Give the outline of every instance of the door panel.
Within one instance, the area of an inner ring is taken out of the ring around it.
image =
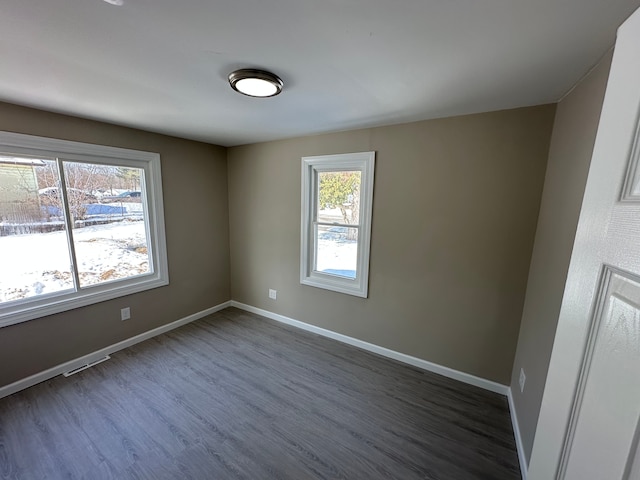
[[[640,479],[640,467],[636,452],[638,448],[640,409],[640,141],[638,133],[640,113],[640,9],[620,27],[594,148],[556,333],[528,474],[528,480],[601,480]]]
[[[561,478],[580,480],[589,478],[608,479],[627,478],[635,456],[638,421],[640,417],[640,329],[640,284],[635,276],[605,268],[602,280],[601,294],[595,312],[577,396],[575,402],[571,425],[561,469]]]

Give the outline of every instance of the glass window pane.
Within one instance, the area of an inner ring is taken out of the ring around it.
[[[73,278],[70,268],[71,263],[63,212],[59,191],[60,180],[56,161],[52,159],[45,159],[7,154],[0,154],[0,303],[24,299],[74,289]]]
[[[360,207],[360,197],[361,171],[333,171],[331,172],[318,172],[318,183],[317,220],[321,222],[336,223],[354,225],[359,225]]]
[[[315,270],[320,272],[348,278],[355,279],[357,275],[357,259],[358,237],[358,229],[339,226],[332,226],[316,225],[316,261]]]
[[[145,220],[146,210],[142,193],[144,182],[144,169],[64,161],[63,165],[67,187],[70,211],[73,218],[73,239],[77,262],[80,287],[89,286],[150,273],[149,246]]]

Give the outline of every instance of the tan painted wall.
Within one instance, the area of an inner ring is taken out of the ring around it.
[[[7,384],[135,335],[229,300],[229,260],[226,149],[219,147],[71,117],[0,103],[0,130],[156,152],[161,154],[170,282],[168,286],[0,329],[0,387]],[[131,306],[132,320],[125,322],[119,320],[119,308]]]
[[[555,105],[527,108],[285,140],[231,148],[228,154],[232,299],[507,385],[509,384],[545,171]],[[363,299],[299,284],[301,169],[301,156],[364,151],[377,150],[370,272],[369,299]],[[278,301],[268,300],[268,288],[278,289]]]
[[[583,196],[612,56],[608,55],[569,95],[558,104],[552,137],[544,188],[529,275],[527,291],[511,383],[513,397],[525,453],[528,462],[533,442],[560,308]],[[518,382],[521,367],[525,370],[526,378],[525,391],[521,394]]]

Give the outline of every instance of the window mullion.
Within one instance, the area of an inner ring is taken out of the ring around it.
[[[71,259],[71,264],[70,266],[74,282],[74,287],[75,291],[80,291],[80,281],[77,266],[75,247],[73,239],[73,221],[69,205],[65,174],[63,166],[63,161],[59,158],[56,159],[59,174],[60,184],[59,191],[61,198],[65,221],[65,225],[67,233],[67,241]]]

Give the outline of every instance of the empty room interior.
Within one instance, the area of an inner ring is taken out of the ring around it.
[[[0,478],[405,479],[591,479],[640,478],[636,459],[640,393],[627,386],[640,367],[635,351],[640,323],[636,214],[640,199],[637,120],[640,103],[640,23],[637,0],[541,2],[363,2],[106,0],[8,0],[0,20]]]

